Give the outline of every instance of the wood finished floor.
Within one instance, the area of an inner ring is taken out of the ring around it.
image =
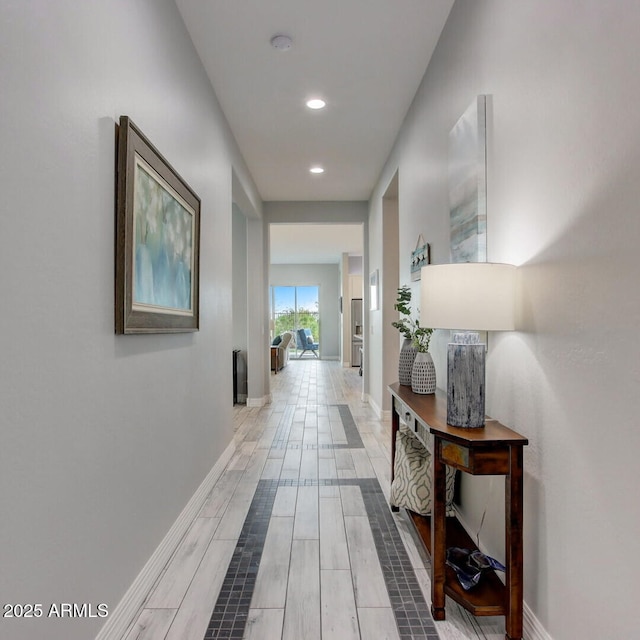
[[[253,640],[376,640],[400,638],[359,485],[347,483],[376,478],[384,495],[388,499],[390,462],[390,424],[377,420],[369,406],[361,400],[361,379],[356,369],[344,369],[338,363],[313,359],[293,360],[280,373],[271,376],[272,404],[259,409],[235,406],[234,425],[237,450],[148,597],[144,607],[123,640],[202,640],[213,636],[207,631],[214,609],[227,616],[219,606],[249,511],[255,508],[254,496],[266,481],[277,481],[267,513],[260,559],[252,590],[242,637]],[[447,621],[434,623],[440,640],[484,639],[497,640],[504,638],[503,618],[475,618],[447,598]],[[392,515],[427,604],[430,604],[428,562],[415,545],[403,511]],[[352,449],[335,405],[347,405],[363,444]]]

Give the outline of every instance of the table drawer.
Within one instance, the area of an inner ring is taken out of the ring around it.
[[[415,415],[409,408],[405,403],[398,399],[395,399],[395,409],[398,414],[400,420],[404,423],[413,431],[415,427],[414,426],[416,419]]]
[[[476,475],[493,475],[509,473],[509,448],[505,446],[491,447],[469,447],[450,441],[442,441],[440,452],[440,458],[442,462],[463,471]]]

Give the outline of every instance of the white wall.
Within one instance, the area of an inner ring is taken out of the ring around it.
[[[634,493],[640,432],[637,425],[640,345],[635,335],[640,317],[638,242],[640,232],[638,168],[640,164],[640,61],[636,40],[640,29],[640,4],[634,1],[553,0],[458,0],[372,199],[372,215],[379,220],[382,196],[394,171],[400,170],[400,281],[409,282],[408,257],[420,232],[431,245],[434,263],[448,262],[447,136],[451,128],[476,95],[488,93],[488,251],[490,260],[520,264],[523,292],[520,331],[507,335],[491,335],[488,368],[488,413],[530,438],[525,457],[525,601],[554,640],[629,638],[637,636],[637,579],[640,563],[634,547],[635,534],[640,528],[640,503]],[[477,528],[489,483],[467,483],[463,497],[465,517]],[[445,385],[445,333],[437,332],[433,346],[440,386]],[[503,544],[497,527],[484,526],[482,542],[499,555]],[[496,482],[487,522],[492,522],[501,509],[502,482]],[[372,231],[372,256],[380,254],[380,236]]]
[[[339,359],[340,349],[340,313],[339,309],[340,287],[340,279],[339,264],[306,264],[298,265],[276,264],[270,266],[270,284],[274,286],[319,286],[320,334],[318,341],[320,346],[320,355],[322,359]]]
[[[268,201],[263,204],[264,218],[267,223],[347,224],[364,224],[366,231],[367,213],[367,201],[319,201],[315,202],[281,201]]]
[[[399,277],[399,232],[398,175],[384,175],[385,184],[377,188],[371,200],[369,223],[370,232],[369,251],[369,274],[364,276],[367,295],[370,288],[370,278],[374,271],[378,270],[378,309],[369,311],[370,326],[365,333],[369,346],[368,350],[369,360],[367,368],[370,374],[369,391],[369,401],[377,415],[382,418],[389,418],[391,413],[391,399],[387,390],[389,385],[397,380],[400,339],[398,332],[390,324],[399,317],[393,307],[396,300]],[[371,307],[367,296],[365,309]]]
[[[172,0],[108,0],[89,2],[37,0],[29,3],[1,2],[0,11],[2,114],[0,121],[0,178],[3,188],[0,240],[0,288],[2,292],[0,390],[0,602],[5,603],[107,603],[112,610],[232,438],[231,392],[231,167],[255,203],[259,200]],[[188,335],[114,336],[114,125],[121,114],[129,115],[202,198],[201,293],[201,331]],[[15,639],[83,640],[94,637],[103,620],[0,620],[0,637]],[[229,355],[220,352],[220,345],[229,345]]]

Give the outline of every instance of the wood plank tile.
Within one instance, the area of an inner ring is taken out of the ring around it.
[[[289,444],[297,444],[301,445],[303,441],[304,435],[304,423],[294,422],[291,427],[288,440]]]
[[[233,470],[243,470],[245,469],[256,446],[256,442],[247,442],[245,441],[239,446],[229,462],[226,469]]]
[[[176,613],[176,609],[144,609],[131,630],[127,635],[125,640],[157,640],[165,638],[166,633],[170,627]]]
[[[321,640],[319,553],[319,540],[294,540],[292,544],[291,562],[285,612],[282,640]]]
[[[295,540],[308,539],[319,539],[319,504],[318,487],[312,486],[300,486],[298,489],[298,496],[296,506],[296,512],[293,536]]]
[[[357,603],[358,607],[390,607],[390,601],[379,562],[368,518],[352,516],[345,516],[345,525],[351,566]]]
[[[321,610],[322,640],[360,640],[358,621],[358,617],[355,602],[351,572],[347,570],[321,570],[320,574],[321,588]]]
[[[256,448],[253,453],[245,469],[242,479],[246,481],[252,481],[257,482],[260,478],[264,468],[264,466],[268,457],[268,451],[266,450]]]
[[[287,449],[285,454],[283,463],[282,468],[283,471],[287,471],[294,470],[297,474],[300,468],[302,453],[302,449],[295,449]]]
[[[340,499],[340,487],[337,485],[319,485],[319,498],[335,498]]]
[[[177,609],[181,603],[192,579],[207,549],[216,529],[220,522],[220,518],[197,518],[185,536],[168,565],[162,577],[156,586],[144,607],[154,609]]]
[[[283,517],[271,518],[268,529],[251,604],[252,608],[260,609],[269,608],[284,608],[286,600],[294,519]]]
[[[357,477],[360,478],[368,478],[375,477],[375,472],[365,449],[351,449],[351,453]]]
[[[259,449],[270,449],[276,432],[276,428],[270,428],[264,430],[260,438],[257,443],[256,448]]]
[[[300,479],[305,479],[318,480],[318,460],[317,451],[313,448],[308,450],[303,450],[302,452],[300,468]]]
[[[341,419],[339,418],[335,421],[331,420],[331,431],[334,444],[347,444],[347,440],[343,425]]]
[[[165,640],[199,640],[203,638],[236,544],[234,540],[213,540],[210,545],[198,569],[170,628]]]
[[[361,636],[362,640],[399,640],[399,636],[395,619],[393,612],[391,608],[358,608],[358,614]]]
[[[282,486],[278,488],[272,511],[272,517],[294,517],[295,515],[298,487]]]
[[[340,491],[342,502],[343,514],[346,516],[367,516],[367,511],[362,496],[362,492],[358,486],[344,485],[340,487]]]
[[[283,459],[274,459],[268,458],[265,464],[262,472],[261,479],[279,479],[282,467]]]
[[[202,517],[220,517],[224,512],[243,474],[241,470],[225,470],[214,486],[205,502],[199,515]]]
[[[281,637],[284,617],[284,609],[250,609],[245,631],[244,640],[257,640],[280,639]]]
[[[390,479],[390,463],[386,460],[382,458],[372,458],[370,461],[382,490],[386,500],[389,501],[390,487],[391,480]]]
[[[214,534],[214,539],[237,540],[239,536],[256,489],[257,483],[253,482],[246,482],[243,480],[238,485],[228,505]]]
[[[317,445],[318,441],[318,436],[317,429],[308,427],[305,422],[305,428],[303,434],[303,446],[313,446]]]
[[[350,569],[349,552],[347,544],[341,500],[337,498],[320,498],[319,516],[320,534],[320,569]]]
[[[355,468],[350,449],[336,449],[334,452],[336,463],[336,467],[338,471],[343,470],[348,470],[355,471]]]
[[[419,549],[414,540],[411,527],[412,527],[407,520],[406,512],[402,511],[394,515],[395,523],[410,561],[414,570],[423,569],[429,565],[428,557],[425,552]]]
[[[373,434],[369,433],[361,433],[361,438],[362,440],[368,455],[370,458],[374,458],[378,457],[385,458],[385,454],[376,438]]]
[[[320,458],[319,456],[318,461],[318,477],[321,479],[335,479],[338,477],[337,472],[335,460],[334,458]]]

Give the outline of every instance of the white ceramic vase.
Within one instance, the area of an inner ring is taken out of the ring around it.
[[[411,382],[411,387],[413,392],[419,394],[431,394],[435,393],[436,387],[436,374],[435,367],[430,352],[417,352],[412,369]]]

